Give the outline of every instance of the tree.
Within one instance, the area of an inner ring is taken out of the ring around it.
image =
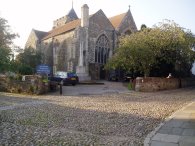
[[[170,21],[166,20],[166,23],[160,23],[154,27],[159,29],[163,32],[161,33],[164,37],[164,40],[162,44],[164,43],[164,45],[161,45],[160,54],[161,55],[157,56],[158,62],[159,65],[166,64],[168,65],[166,66],[173,66],[172,71],[176,77],[185,77],[190,75],[191,74],[192,62],[193,64],[195,58],[195,54],[193,50],[192,49],[195,42],[195,39],[193,35],[190,31],[180,27],[180,26],[172,21]],[[162,38],[160,37],[159,37],[160,39]]]
[[[165,21],[167,22],[160,23],[152,28],[145,28],[141,31],[135,33],[129,36],[125,36],[120,39],[120,43],[118,48],[115,53],[106,66],[106,68],[121,68],[128,71],[132,70],[142,72],[145,76],[149,76],[151,70],[155,67],[160,70],[160,66],[159,63],[162,62],[173,65],[176,71],[178,67],[176,66],[180,65],[179,70],[181,70],[181,66],[186,65],[190,67],[194,59],[194,51],[192,51],[192,46],[195,40],[191,32],[184,29],[180,27],[175,23],[171,21]]]
[[[16,56],[16,61],[20,64],[19,67],[20,65],[20,70],[22,71],[26,69],[22,69],[22,67],[27,68],[31,68],[32,71],[33,69],[35,73],[35,69],[37,65],[41,64],[42,60],[42,55],[40,51],[38,50],[33,49],[35,48],[25,48],[23,53],[18,54],[17,58]]]
[[[10,31],[10,26],[6,23],[9,23],[5,19],[0,17],[0,72],[2,72],[8,70],[9,63],[11,58],[11,45],[13,44],[13,40],[17,35],[11,32]]]
[[[147,28],[148,27],[144,24],[142,24],[141,27],[141,31]]]

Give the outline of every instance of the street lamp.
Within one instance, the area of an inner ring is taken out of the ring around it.
[[[182,86],[181,81],[181,61],[178,61],[179,69],[179,88],[183,87]]]

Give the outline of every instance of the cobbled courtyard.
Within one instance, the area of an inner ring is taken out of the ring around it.
[[[34,96],[3,93],[0,92],[0,145],[12,145],[16,146],[23,145],[47,145],[60,146],[64,145],[79,146],[97,146],[101,145],[110,146],[118,146],[143,145],[144,138],[157,126],[175,111],[181,108],[195,99],[195,92],[194,88],[185,88],[176,90],[164,91],[152,93],[143,93],[131,91],[127,93],[109,94],[98,95],[66,96],[48,95],[44,96]]]

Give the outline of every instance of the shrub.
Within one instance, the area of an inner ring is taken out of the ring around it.
[[[28,75],[33,74],[33,70],[30,66],[26,65],[24,65],[24,64],[20,66],[19,69],[19,73],[23,75]]]

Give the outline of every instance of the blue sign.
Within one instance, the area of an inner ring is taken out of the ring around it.
[[[51,72],[51,68],[47,65],[41,64],[43,65],[38,65],[36,68],[36,73],[41,74],[50,74]]]

